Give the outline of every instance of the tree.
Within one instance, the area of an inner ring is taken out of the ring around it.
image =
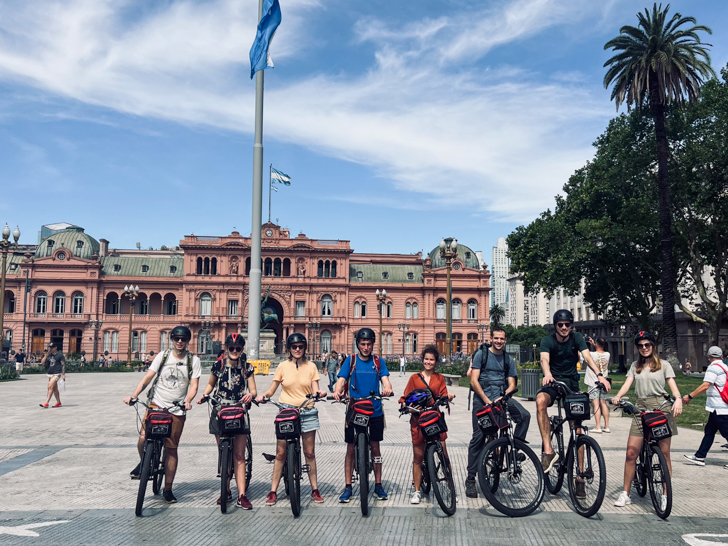
[[[711,45],[702,43],[698,32],[713,33],[707,26],[697,24],[694,17],[684,17],[677,12],[668,22],[669,4],[664,8],[655,2],[651,14],[648,9],[638,15],[639,27],[623,26],[619,35],[605,44],[604,48],[619,52],[603,64],[609,68],[604,78],[605,89],[614,83],[611,99],[615,101],[617,109],[622,102],[626,102],[628,107],[648,105],[653,119],[657,149],[659,212],[661,263],[660,279],[663,313],[663,344],[667,354],[677,354],[677,335],[674,310],[676,278],[673,259],[672,220],[668,174],[668,164],[670,152],[665,121],[667,103],[693,102],[699,97],[701,84],[714,74],[706,46]],[[681,28],[688,24],[694,25],[688,28]]]
[[[498,304],[493,304],[490,309],[490,317],[492,322],[496,325],[500,325],[502,320],[505,316],[505,310]]]

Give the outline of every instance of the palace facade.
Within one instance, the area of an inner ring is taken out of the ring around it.
[[[111,248],[108,240],[91,238],[81,227],[63,224],[43,228],[39,245],[19,247],[7,260],[3,337],[16,352],[24,342],[27,349],[37,353],[51,342],[62,342],[64,352],[91,355],[107,352],[113,357],[125,360],[130,339],[133,353],[157,352],[169,347],[169,331],[178,324],[188,325],[193,333],[191,348],[199,354],[211,354],[228,333],[246,331],[251,240],[235,231],[227,236],[185,236],[178,247],[144,250]],[[267,330],[275,334],[275,352],[282,352],[285,339],[292,332],[305,333],[314,352],[351,351],[355,331],[364,326],[374,329],[379,339],[375,348],[380,354],[418,354],[426,344],[437,343],[443,353],[446,347],[446,265],[436,246],[429,254],[356,254],[348,241],[312,239],[301,233],[294,237],[278,224],[263,224],[262,255],[262,297]],[[451,269],[453,351],[474,351],[481,336],[488,333],[490,274],[470,248],[460,244]],[[127,284],[140,287],[133,311],[123,289]],[[376,290],[387,290],[381,321],[382,340]]]

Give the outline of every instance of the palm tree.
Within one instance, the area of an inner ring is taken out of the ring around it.
[[[668,22],[669,3],[664,9],[655,3],[651,12],[638,13],[638,27],[624,26],[620,29],[620,35],[607,42],[603,48],[619,52],[603,65],[609,68],[604,78],[605,89],[614,83],[611,95],[618,109],[622,102],[627,102],[628,109],[648,104],[654,123],[657,148],[659,212],[661,247],[661,290],[663,309],[663,341],[666,353],[677,355],[677,337],[675,319],[675,277],[672,248],[671,211],[668,177],[668,161],[670,153],[665,121],[666,104],[692,102],[699,97],[701,84],[715,74],[710,65],[710,57],[706,47],[712,45],[701,42],[698,32],[713,33],[708,27],[696,24],[695,17],[684,17],[677,12]],[[694,25],[687,28],[683,25]]]
[[[490,309],[490,315],[491,321],[498,326],[505,316],[505,310],[498,304],[493,304]]]

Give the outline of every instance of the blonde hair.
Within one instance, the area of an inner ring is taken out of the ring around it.
[[[636,364],[636,372],[641,373],[645,365],[645,364],[649,363],[649,367],[651,372],[653,373],[661,369],[661,361],[656,353],[655,349],[655,345],[653,342],[652,347],[653,348],[652,353],[649,357],[644,357],[640,354],[638,357]]]

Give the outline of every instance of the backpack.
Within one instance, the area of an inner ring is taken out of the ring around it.
[[[721,369],[723,369],[726,375],[726,380],[723,387],[722,391],[719,390],[722,399],[724,403],[728,404],[728,368],[725,368],[723,364],[718,364],[717,362],[713,362],[713,364],[717,364]],[[714,384],[715,388],[718,389],[717,384]]]
[[[148,392],[148,401],[150,404],[154,396],[155,390],[161,374],[163,368],[166,364],[170,353],[169,349],[164,352],[160,365],[159,370],[155,376],[154,380]],[[188,373],[188,381],[191,381],[193,371],[192,370],[192,355],[188,350],[186,357],[186,362]]]
[[[348,396],[350,387],[349,380],[351,378],[351,386],[355,386],[355,381],[356,361],[357,357],[355,353],[353,353],[349,356],[351,365],[350,363],[351,368],[349,376],[344,385],[344,391]],[[381,378],[381,361],[379,357],[373,354],[374,361],[378,382]]]

